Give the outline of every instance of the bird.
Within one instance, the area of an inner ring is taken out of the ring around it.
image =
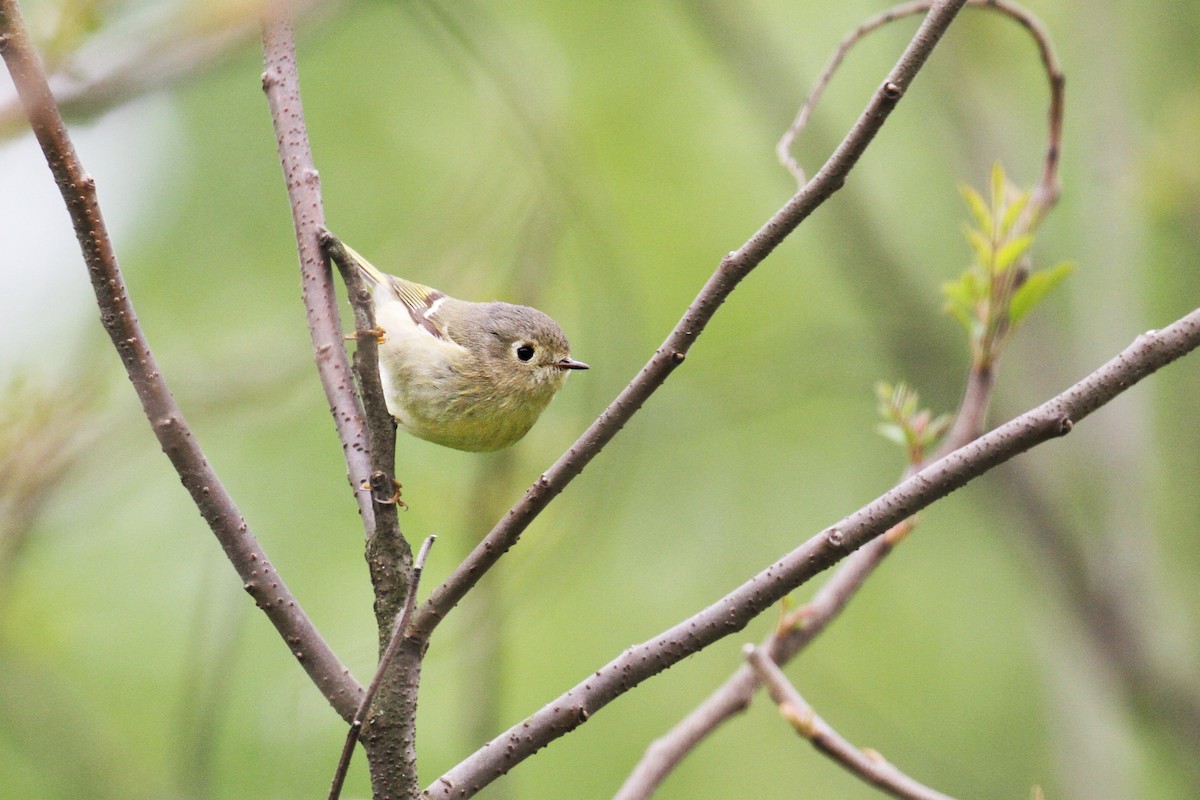
[[[456,299],[439,290],[380,271],[358,253],[346,246],[371,294],[376,324],[380,330],[379,367],[387,408],[401,430],[421,439],[466,452],[489,452],[506,448],[524,437],[573,371],[590,369],[588,364],[571,358],[568,340],[560,326],[546,314],[528,306],[499,302],[474,302]]]

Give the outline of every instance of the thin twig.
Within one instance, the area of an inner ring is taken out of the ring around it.
[[[342,338],[341,324],[331,271],[319,245],[318,234],[326,226],[319,181],[308,139],[299,86],[294,33],[289,0],[273,0],[262,19],[262,43],[264,55],[263,89],[267,98],[292,211],[299,256],[303,298],[318,372],[344,453],[350,482],[368,537],[375,530],[374,511],[370,497],[359,488],[370,483],[371,466],[366,428],[351,376],[351,369]]]
[[[318,243],[338,268],[343,278],[354,314],[356,347],[354,368],[359,378],[369,440],[372,472],[386,472],[387,478],[395,478],[395,423],[387,408],[385,395],[379,370],[378,347],[382,333],[376,323],[372,298],[362,279],[357,263],[339,239],[329,231],[323,228],[318,230]],[[385,494],[374,498],[376,504],[395,507],[394,487],[389,486]],[[378,524],[374,533],[380,533]],[[363,485],[359,490],[370,489]]]
[[[355,746],[357,742],[371,705],[381,685],[383,677],[392,663],[403,639],[413,612],[421,575],[429,550],[437,537],[432,535],[426,538],[414,561],[404,603],[387,645],[379,661],[376,672],[351,722],[343,749],[332,782],[329,800],[338,800],[341,792]]]
[[[651,743],[613,800],[639,800],[649,796],[682,759],[729,717],[746,709],[760,683],[754,673],[743,665],[675,726]],[[808,603],[790,614],[761,645],[774,661],[782,665],[794,657],[831,623],[903,536],[913,528],[913,520],[907,520],[847,558]],[[1049,142],[1040,192],[1039,220],[1059,197],[1056,170],[1061,129],[1063,77],[1048,34],[1034,16],[1010,2],[968,2],[972,5],[986,5],[1008,14],[1030,30],[1038,46],[1051,86],[1051,101]],[[929,9],[931,2],[924,0],[895,7],[867,20],[841,42],[777,149],[781,161],[803,182],[803,171],[789,153],[792,142],[804,128],[817,102],[849,49],[866,35],[893,20]],[[982,433],[995,381],[995,363],[989,368],[973,364],[967,377],[965,391],[953,424],[937,454],[909,470],[909,474],[971,441]]]
[[[809,740],[815,749],[829,756],[854,775],[888,793],[904,800],[953,800],[950,797],[923,785],[903,773],[877,753],[860,750],[839,734],[807,703],[775,663],[760,649],[748,643],[743,650],[746,660],[779,708],[781,714],[799,735]]]
[[[761,682],[750,667],[743,664],[715,690],[669,730],[650,744],[615,795],[613,800],[645,800],[683,760],[691,752],[726,720],[748,708]],[[775,663],[784,664],[804,648],[842,611],[866,580],[892,550],[896,541],[912,527],[911,517],[849,555],[806,604],[789,613],[760,646]]]
[[[378,352],[380,332],[375,321],[373,300],[360,275],[356,260],[330,231],[321,228],[318,234],[319,243],[337,265],[345,283],[354,313],[357,344],[354,357],[354,367],[361,389],[369,442],[371,472],[369,484],[359,489],[371,495],[374,509],[375,528],[368,542],[368,559],[376,601],[377,621],[381,631],[389,630],[399,610],[412,553],[399,528],[398,509],[404,505],[399,497],[400,486],[395,476],[396,423],[388,410],[379,369]]]
[[[115,346],[157,439],[249,592],[280,633],[288,647],[332,706],[346,719],[351,718],[363,690],[329,648],[260,547],[233,500],[212,469],[170,391],[136,317],[97,198],[95,181],[84,171],[65,128],[37,56],[28,38],[16,0],[0,0],[0,49],[71,218],[99,305],[101,321]]]
[[[989,470],[1042,443],[1069,433],[1074,425],[1148,375],[1200,347],[1200,312],[1200,308],[1162,330],[1143,333],[1126,349],[1066,391],[931,464],[861,509],[821,532],[713,604],[647,642],[632,647],[520,723],[501,734],[428,787],[423,796],[433,798],[467,798],[545,745],[582,724],[605,705],[644,681],[715,642],[744,628],[753,618],[818,573],[927,506]]]
[[[431,595],[418,611],[413,628],[426,637],[465,593],[513,546],[534,518],[581,472],[682,362],[696,339],[737,285],[781,243],[800,223],[842,186],[847,176],[910,85],[930,53],[965,0],[942,0],[929,15],[851,130],[820,171],[738,250],[730,253],[722,261],[674,329],[641,371],[556,463],[543,474],[465,560]]]
[[[776,664],[786,664],[813,641],[841,612],[875,570],[916,524],[911,516],[848,556],[806,604],[787,614],[760,646]],[[744,664],[680,721],[649,745],[613,800],[642,800],[650,795],[692,750],[729,718],[747,709],[760,683],[754,672]],[[968,388],[958,411],[955,424],[936,454],[906,471],[906,477],[975,439],[981,431],[993,383],[980,381],[973,369],[968,376]]]
[[[967,5],[997,11],[1009,17],[1024,27],[1035,41],[1048,80],[1050,92],[1046,151],[1043,162],[1043,172],[1026,213],[1026,219],[1035,224],[1058,199],[1060,191],[1057,173],[1061,150],[1065,78],[1046,28],[1032,13],[1010,0],[968,0]],[[934,4],[933,0],[916,0],[895,6],[866,20],[842,40],[819,76],[792,124],[778,142],[776,151],[780,161],[802,185],[806,182],[805,172],[791,154],[792,145],[803,130],[834,74],[851,48],[867,35],[891,22],[930,10]]]

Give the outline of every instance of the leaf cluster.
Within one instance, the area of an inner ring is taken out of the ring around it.
[[[990,370],[1000,355],[1012,331],[1074,268],[1074,263],[1064,262],[1043,270],[1033,270],[1030,252],[1038,216],[1029,213],[1030,192],[1017,190],[1007,179],[999,163],[992,168],[989,199],[967,185],[960,190],[973,219],[965,227],[965,235],[974,253],[974,260],[958,279],[942,286],[946,300],[945,310],[963,326],[970,342],[973,370]]]
[[[941,438],[949,428],[952,418],[947,413],[934,417],[929,409],[919,409],[919,393],[903,382],[893,385],[886,382],[881,382],[876,385],[879,412],[885,421],[879,424],[877,431],[886,438],[905,448],[909,463],[914,466],[923,463],[926,454]]]

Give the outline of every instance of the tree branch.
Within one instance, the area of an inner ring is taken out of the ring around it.
[[[1007,0],[968,0],[967,5],[999,12],[1009,17],[1025,28],[1034,40],[1048,80],[1050,92],[1046,151],[1043,161],[1043,172],[1026,212],[1030,229],[1056,202],[1061,192],[1057,174],[1061,145],[1065,78],[1048,32],[1038,18],[1018,4]],[[895,6],[866,20],[842,40],[819,76],[793,122],[778,142],[776,149],[780,162],[803,184],[806,180],[804,170],[791,155],[790,150],[796,138],[800,135],[833,76],[852,47],[869,34],[891,22],[931,10],[934,0],[916,0]]]
[[[414,622],[414,632],[426,637],[475,583],[512,547],[535,517],[579,474],[684,360],[688,351],[728,296],[747,275],[810,214],[843,185],[848,174],[912,82],[943,33],[966,0],[939,0],[853,127],[818,173],[740,248],[725,257],[681,319],[642,370],[555,464],[551,466],[419,609]]]
[[[375,598],[374,606],[382,656],[395,667],[382,671],[373,684],[378,706],[388,710],[370,720],[362,738],[367,754],[376,797],[411,797],[419,790],[415,750],[416,703],[423,647],[420,636],[389,644],[389,635],[412,588],[412,553],[398,526],[399,485],[395,479],[395,424],[387,412],[379,376],[373,306],[365,294],[355,265],[342,270],[355,312],[358,341],[356,368],[371,415],[365,422],[343,342],[332,274],[322,246],[343,257],[347,254],[325,228],[320,189],[304,121],[288,0],[276,0],[263,20],[264,90],[267,96],[288,191],[299,248],[305,305],[319,372],[345,454],[351,481],[367,533],[367,557]]]
[[[134,312],[97,199],[95,181],[84,171],[65,128],[37,56],[27,36],[16,0],[0,0],[0,48],[34,131],[69,212],[95,292],[103,324],[119,354],[157,439],[252,597],[275,626],[299,662],[336,711],[348,720],[353,714],[363,690],[328,647],[248,529],[247,523],[206,459],[168,388]]]
[[[617,794],[615,800],[638,800],[649,796],[682,759],[725,720],[747,708],[760,682],[752,671],[744,664],[687,716],[649,746]],[[788,615],[762,645],[774,662],[783,665],[807,646],[841,611],[895,546],[914,527],[911,518],[852,554],[806,605]],[[1033,200],[1041,205],[1026,221],[1035,225],[1058,199],[1057,163],[1060,146],[1064,80],[1049,36],[1039,21],[1021,7],[1003,0],[968,0],[968,4],[999,10],[1029,29],[1037,45],[1051,86],[1050,119],[1047,150],[1041,182]],[[843,39],[813,87],[797,116],[776,147],[779,159],[802,182],[804,173],[790,154],[791,145],[804,128],[831,78],[852,46],[871,32],[896,19],[929,9],[930,0],[920,0],[892,8],[867,20]],[[995,381],[997,363],[993,360],[989,366],[972,363],[954,422],[936,456],[915,467],[926,465],[982,434]]]
[[[368,537],[376,527],[371,499],[361,488],[370,484],[371,467],[366,428],[352,381],[350,363],[343,343],[340,317],[330,268],[317,239],[325,224],[322,196],[307,134],[299,86],[294,33],[289,0],[273,0],[262,19],[262,40],[264,63],[262,85],[269,107],[290,202],[299,253],[303,298],[318,372],[343,449],[349,479]]]
[[[421,576],[428,553],[437,536],[432,535],[426,538],[413,564],[405,599],[386,646],[377,666],[376,672],[352,719],[343,750],[336,769],[328,800],[338,800],[341,792],[353,752],[372,703],[382,684],[382,680],[392,663],[404,638],[414,609]]]
[[[760,682],[764,684],[783,716],[798,734],[810,741],[814,748],[830,757],[850,772],[870,784],[896,797],[906,800],[953,800],[947,796],[919,783],[903,773],[877,753],[860,750],[843,737],[815,712],[789,681],[777,665],[760,649],[752,645],[745,645],[744,652],[748,663]]]
[[[388,410],[379,370],[378,353],[380,331],[375,321],[373,300],[360,275],[357,262],[339,239],[327,230],[319,229],[318,242],[337,265],[345,283],[354,313],[357,343],[353,364],[361,387],[367,429],[371,472],[368,485],[359,489],[370,494],[373,504],[375,526],[367,544],[367,555],[375,597],[375,609],[382,647],[400,609],[412,567],[412,552],[399,527],[400,487],[395,476],[396,423]]]
[[[934,502],[998,465],[1039,444],[1069,433],[1074,425],[1148,375],[1200,347],[1200,312],[1200,308],[1160,331],[1148,331],[1118,355],[1066,391],[920,470],[887,493],[815,536],[712,605],[647,642],[632,647],[526,719],[502,734],[426,788],[424,798],[467,798],[542,747],[584,723],[592,714],[646,679],[742,628],[755,616],[824,569]]]
[[[642,800],[650,796],[661,783],[693,749],[726,720],[747,708],[760,684],[759,676],[747,665],[743,664],[723,683],[665,734],[652,742],[615,795],[613,800]],[[807,603],[789,614],[766,639],[760,647],[775,664],[785,664],[811,642],[845,607],[869,577],[892,550],[896,542],[912,528],[911,517],[849,555]]]

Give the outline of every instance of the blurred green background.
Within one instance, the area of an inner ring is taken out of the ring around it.
[[[330,227],[380,267],[466,298],[528,302],[553,314],[592,371],[575,375],[526,440],[498,457],[458,453],[402,436],[398,456],[410,539],[439,534],[427,571],[428,591],[643,365],[725,253],[741,245],[795,190],[772,149],[836,42],[878,3],[364,2],[322,6],[299,26],[301,85]],[[1032,44],[1012,21],[966,9],[845,187],[740,286],[683,366],[436,633],[425,668],[418,728],[424,784],[619,653],[710,603],[813,534],[888,489],[903,469],[902,454],[876,434],[875,381],[907,379],[936,411],[956,405],[967,360],[957,324],[942,314],[939,287],[967,265],[959,183],[983,186],[993,161],[1026,186],[1039,172],[1047,91]],[[345,730],[246,595],[158,449],[96,317],[70,227],[40,155],[12,116],[10,84],[1,80],[6,120],[0,151],[0,249],[7,295],[0,306],[0,369],[5,385],[0,436],[0,798],[324,797]],[[1194,357],[1155,376],[1058,440],[936,505],[826,634],[786,671],[819,712],[853,742],[874,748],[917,779],[957,797],[1023,798],[1039,783],[1049,798],[1194,798],[1200,791],[1198,701],[1200,364]],[[188,78],[105,110],[72,105],[77,146],[98,187],[139,315],[180,405],[262,544],[337,653],[365,683],[375,663],[373,620],[359,524],[305,331],[290,218],[265,101],[252,7],[152,2],[29,3],[28,23],[65,74],[97,69],[162,37],[249,31],[202,61]],[[1038,236],[1037,263],[1074,259],[1079,268],[1020,330],[1003,363],[992,420],[1002,421],[1072,384],[1146,330],[1163,326],[1198,305],[1200,28],[1190,7],[1040,1],[1029,4],[1053,32],[1068,78],[1062,200]],[[773,614],[640,687],[482,793],[483,798],[610,798],[646,747],[726,677],[776,620]],[[684,762],[657,797],[879,797],[805,745],[761,698]],[[796,151],[811,171],[837,142],[915,29],[915,19],[883,29],[850,55]],[[1047,530],[1073,545],[1069,562],[1091,582],[1083,603],[1045,549]],[[358,756],[346,794],[369,796],[363,758]]]

